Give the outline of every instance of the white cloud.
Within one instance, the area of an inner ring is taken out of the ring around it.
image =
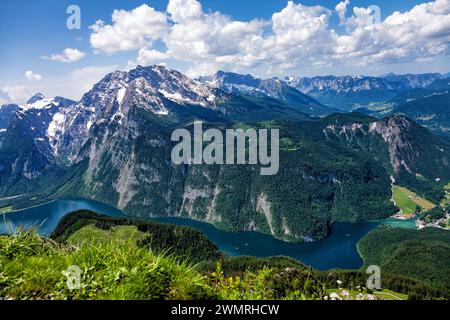
[[[44,59],[56,61],[60,62],[69,63],[74,62],[80,60],[86,56],[87,55],[83,52],[76,49],[70,48],[66,48],[61,54],[54,54],[49,57],[45,56],[41,57]]]
[[[70,78],[68,81],[68,86],[72,89],[70,93],[70,97],[81,97],[81,95],[92,89],[93,86],[102,79],[105,75],[118,69],[118,66],[114,65],[109,66],[105,66],[99,67],[91,66],[78,69],[75,70],[70,73]]]
[[[0,88],[0,102],[1,104],[12,103],[16,103],[20,104],[23,103],[29,99],[32,95],[32,94],[28,88],[24,85],[5,85]]]
[[[137,63],[141,65],[147,65],[160,61],[168,59],[170,57],[167,53],[151,49],[143,48],[139,50],[138,54]]]
[[[374,19],[376,19],[374,10],[370,7],[367,8],[355,7],[354,6],[353,11],[354,15],[345,21],[345,25],[347,26],[350,31],[355,29],[356,28],[364,28],[374,24],[381,22]]]
[[[90,27],[92,31],[90,38],[90,42],[93,48],[108,53],[113,53],[119,51],[124,51],[142,48],[146,46],[149,47],[153,41],[160,39],[165,36],[168,30],[167,18],[165,14],[157,11],[145,4],[144,4],[130,11],[120,10],[115,10],[112,15],[112,25],[108,25],[100,20]]]
[[[335,9],[339,17],[340,23],[342,25],[344,25],[346,21],[347,8],[350,3],[350,0],[344,0],[336,5]]]
[[[173,24],[167,36],[164,40],[168,53],[172,58],[193,63],[199,65],[209,64],[218,68],[231,64],[237,64],[240,60],[244,62],[242,54],[249,51],[249,47],[261,37],[262,30],[266,23],[261,20],[253,20],[248,22],[234,21],[230,18],[218,12],[210,13],[204,13],[199,3],[194,0],[169,0],[168,12]]]
[[[171,0],[168,4],[167,10],[170,14],[173,21],[180,23],[187,22],[194,20],[200,19],[203,14],[202,7],[198,1],[194,0]]]
[[[111,26],[99,20],[92,28],[91,43],[93,48],[110,54],[121,51],[138,50],[137,60],[129,64],[148,64],[168,59],[190,64],[189,75],[195,75],[213,72],[220,68],[240,72],[251,72],[261,75],[278,75],[303,68],[328,68],[332,66],[379,65],[415,61],[423,62],[449,53],[450,35],[450,0],[438,0],[418,5],[406,12],[395,12],[379,23],[374,23],[374,9],[354,7],[352,16],[345,18],[350,5],[350,0],[344,0],[337,4],[334,11],[321,6],[307,6],[289,1],[281,11],[275,12],[269,20],[237,21],[219,12],[205,12],[198,0],[169,0],[166,12],[159,12],[145,4],[130,11],[114,11]],[[343,34],[338,34],[329,24],[330,16],[337,14],[341,23],[347,27]],[[154,41],[160,41],[166,49],[164,52],[155,50]]]
[[[272,61],[271,68],[280,72],[284,72],[296,66],[310,65],[329,61],[329,56],[333,51],[333,47],[336,35],[334,31],[329,29],[328,22],[332,12],[324,7],[318,6],[309,7],[289,1],[287,6],[279,12],[273,14],[272,19],[272,25],[273,35],[266,38],[263,43],[263,47],[266,54],[264,61]]]
[[[395,12],[379,24],[371,24],[367,9],[359,8],[354,9],[355,14],[352,18],[355,29],[347,36],[342,36],[337,39],[336,54],[337,59],[348,59],[349,63],[356,63],[364,65],[371,64],[385,64],[414,61],[425,61],[429,58],[448,54],[450,39],[450,0],[438,0],[438,1],[421,4],[404,13]]]
[[[38,74],[33,73],[31,70],[29,70],[25,72],[25,76],[27,80],[34,81],[38,81],[42,80],[42,76]]]

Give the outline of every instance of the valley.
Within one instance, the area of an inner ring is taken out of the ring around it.
[[[4,267],[0,276],[3,284],[0,288],[0,296],[12,299],[27,299],[32,296],[36,299],[162,299],[232,299],[257,300],[261,299],[320,300],[384,300],[446,298],[449,289],[429,280],[430,272],[447,272],[436,268],[427,273],[415,275],[416,279],[406,278],[403,270],[383,274],[383,290],[369,290],[365,288],[365,270],[352,270],[332,269],[324,272],[312,269],[297,261],[284,257],[261,258],[246,256],[234,257],[223,253],[201,233],[192,228],[122,217],[110,217],[83,210],[64,216],[48,239],[39,237],[33,229],[17,233],[11,236],[0,236],[0,262]],[[80,281],[81,290],[69,290],[64,286],[66,270],[74,262],[81,268]],[[446,241],[442,234],[427,229],[426,234],[437,241]],[[361,250],[366,254],[366,242],[365,238],[360,242]],[[423,265],[437,260],[415,260]],[[369,236],[384,230],[376,228]],[[16,262],[20,259],[20,271]],[[389,244],[389,238],[382,239]],[[18,275],[22,280],[17,283]],[[38,277],[30,276],[39,273]]]
[[[223,252],[231,256],[251,256],[266,257],[282,255],[289,256],[321,270],[336,268],[358,268],[362,265],[362,261],[356,249],[356,242],[367,233],[377,227],[381,222],[367,222],[354,224],[346,223],[336,223],[329,238],[322,241],[297,244],[278,240],[269,235],[255,232],[244,232],[240,233],[223,231],[209,224],[181,218],[154,218],[148,220],[164,223],[195,228],[200,231]],[[50,236],[68,213],[80,210],[90,210],[114,217],[127,217],[122,213],[114,208],[95,201],[76,199],[69,199],[55,201],[50,203],[9,214],[0,220],[0,233],[12,233],[20,226],[27,228],[37,227],[40,235]],[[88,241],[92,238],[105,239],[105,234],[88,224],[86,227],[73,234],[69,240],[76,242]],[[128,233],[133,233],[132,230],[124,230],[119,234]],[[389,220],[385,221],[389,224],[393,222]],[[135,235],[139,238],[139,232]],[[114,233],[110,237],[115,238]]]
[[[240,264],[239,259],[250,259],[247,267],[258,265],[246,279],[254,286],[252,277],[264,274],[263,265],[275,266],[269,273],[294,273],[296,278],[301,277],[298,271],[284,271],[279,268],[303,265],[311,266],[317,279],[331,288],[327,291],[303,292],[301,297],[323,298],[333,292],[343,299],[369,298],[369,293],[355,287],[355,279],[362,281],[362,268],[369,263],[380,263],[392,273],[389,287],[370,296],[406,298],[405,294],[420,298],[447,295],[447,289],[430,280],[434,275],[421,274],[422,266],[411,265],[411,272],[397,269],[396,250],[404,250],[411,261],[419,259],[436,270],[435,258],[447,261],[446,236],[435,234],[431,244],[416,229],[438,229],[445,233],[450,169],[450,139],[442,132],[425,128],[423,122],[439,118],[401,112],[404,103],[413,103],[417,99],[440,104],[445,93],[427,96],[429,89],[419,89],[432,83],[434,89],[442,85],[439,75],[396,78],[360,78],[304,80],[259,79],[248,75],[220,72],[209,78],[192,79],[179,72],[159,65],[109,73],[78,101],[58,97],[50,98],[37,94],[7,117],[9,123],[2,133],[0,147],[0,233],[12,234],[21,227],[37,228],[38,234],[80,248],[91,247],[95,250],[114,250],[112,246],[128,246],[133,254],[141,254],[141,245],[150,243],[157,252],[173,245],[179,259],[197,259],[210,277],[217,267],[215,259],[220,256],[230,264],[220,266],[232,274]],[[197,121],[201,121],[204,129],[224,134],[231,129],[278,130],[280,145],[278,174],[267,176],[258,174],[263,167],[257,163],[229,164],[172,163],[170,154],[177,142],[170,139],[174,130],[181,129],[193,136]],[[329,93],[336,105],[329,105],[323,96],[303,93],[307,82],[309,87],[326,85],[352,93],[344,109],[336,108],[338,104],[344,107],[343,94]],[[409,242],[398,248],[391,245],[403,230],[427,250],[438,250],[438,256],[421,256]],[[337,288],[321,273],[331,270],[347,281],[347,287]],[[271,298],[299,298],[290,288]],[[392,255],[392,260],[368,260],[367,251],[379,256]],[[225,286],[219,296],[244,298]],[[381,83],[387,91],[370,95],[366,91]],[[382,241],[392,251],[379,253],[384,248],[372,247],[372,242]],[[354,101],[371,104],[356,112],[346,112],[355,108]],[[186,242],[193,236],[197,243],[187,249]],[[149,229],[157,233],[157,239],[148,237]],[[182,230],[183,237],[175,236],[171,230]],[[362,95],[378,102],[360,100],[357,95]],[[93,212],[105,214],[111,218],[99,218]],[[185,292],[175,297],[194,298]],[[179,270],[169,258],[167,266]],[[380,107],[384,98],[390,110]],[[398,280],[412,275],[412,282]],[[148,263],[160,257],[146,256]],[[105,292],[96,298],[112,297]],[[244,297],[256,298],[248,291]],[[53,293],[63,298],[67,293]],[[71,214],[80,210],[90,210],[83,213]],[[135,227],[131,221],[141,221]]]
[[[86,300],[109,300],[107,308],[93,308],[106,318],[108,312],[125,317],[140,308],[156,319],[271,318],[287,319],[309,313],[318,314],[327,310],[339,315],[355,313],[350,303],[327,302],[334,300],[366,300],[384,312],[383,301],[430,300],[433,306],[416,305],[430,315],[450,300],[450,0],[371,1],[359,0],[208,1],[204,0],[123,1],[2,1],[0,7],[0,304],[4,314],[26,311],[42,314],[42,301],[58,300],[66,309],[92,315],[77,305]],[[398,309],[405,318],[407,310],[416,314],[413,304],[401,302]],[[16,301],[28,306],[18,309]]]
[[[63,198],[83,198],[101,201],[135,217],[178,217],[210,223],[221,229],[234,232],[253,231],[270,234],[278,239],[295,242],[327,239],[330,235],[331,225],[337,222],[358,222],[388,218],[398,211],[391,201],[390,176],[394,176],[399,186],[411,190],[425,211],[433,205],[419,197],[438,203],[445,197],[443,185],[450,180],[450,140],[430,133],[408,118],[398,115],[379,119],[359,113],[336,113],[330,108],[321,118],[308,114],[299,105],[321,106],[299,91],[289,99],[298,99],[298,104],[286,99],[285,91],[293,92],[288,84],[279,80],[267,81],[237,74],[219,73],[213,78],[194,80],[177,71],[161,66],[138,67],[127,72],[117,71],[106,76],[77,102],[59,97],[47,98],[40,94],[33,96],[12,118],[0,150],[0,207],[19,209]],[[271,177],[258,176],[260,165],[171,164],[170,155],[174,145],[170,138],[173,129],[182,129],[191,133],[195,131],[194,119],[203,121],[205,130],[212,129],[224,132],[231,128],[277,129],[280,133],[280,152],[279,173]],[[407,198],[400,205],[409,216],[415,209]],[[34,123],[42,123],[40,130],[35,127]]]

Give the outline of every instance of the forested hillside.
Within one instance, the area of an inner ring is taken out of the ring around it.
[[[448,292],[450,291],[450,233],[446,230],[435,228],[427,228],[420,230],[401,229],[386,227],[380,227],[361,239],[358,245],[361,254],[364,260],[365,265],[379,265],[383,271],[391,273],[403,275],[411,278],[418,279],[429,285],[436,287],[440,287]]]

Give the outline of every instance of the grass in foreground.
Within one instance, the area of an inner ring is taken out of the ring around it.
[[[324,272],[318,272],[286,257],[275,257],[271,258],[212,256],[193,265],[179,256],[186,256],[179,248],[176,255],[152,250],[152,244],[142,240],[143,235],[149,236],[148,232],[137,231],[143,229],[132,225],[107,225],[100,223],[103,218],[99,216],[97,222],[102,229],[96,227],[91,222],[73,230],[65,238],[56,241],[39,237],[32,231],[19,232],[12,236],[0,236],[0,299],[78,299],[82,300],[93,299],[147,300],[156,299],[201,299],[274,300],[279,299],[298,300],[337,300],[366,299],[370,300],[405,299],[407,295],[387,290],[372,292],[364,289],[367,274],[357,270],[335,270]],[[413,297],[420,298],[442,297],[441,293],[431,288],[427,288],[414,280],[385,274],[383,278],[387,288],[401,292],[413,293]],[[67,285],[69,267],[79,266],[81,287],[71,291]],[[184,229],[175,229],[181,234]],[[339,289],[337,285],[344,287],[349,289]],[[158,233],[158,227],[151,231]],[[170,246],[164,246],[165,250],[169,250]]]
[[[291,269],[277,270],[266,268],[252,272],[248,271],[232,276],[225,276],[219,263],[216,272],[202,274],[192,266],[170,255],[153,252],[149,247],[136,245],[136,233],[130,228],[120,228],[112,231],[92,230],[92,226],[86,226],[73,240],[76,246],[58,243],[46,238],[41,238],[33,231],[21,232],[13,236],[0,236],[0,298],[9,299],[39,300],[44,299],[106,299],[110,300],[196,299],[320,299],[325,295],[322,286],[312,273],[306,270]],[[67,285],[69,267],[77,266],[80,271],[80,288],[71,291]],[[99,241],[87,241],[80,243],[77,238],[89,233],[101,236]]]
[[[47,239],[38,237],[34,232],[27,231],[14,236],[0,236],[0,298],[15,299],[146,299],[202,299],[214,297],[214,293],[202,276],[186,264],[178,261],[174,257],[154,253],[149,248],[133,246],[129,246],[123,242],[112,241],[106,242],[99,242],[94,245],[85,245],[79,248],[59,244]],[[79,267],[81,271],[81,288],[77,290],[69,290],[64,272],[74,265]]]

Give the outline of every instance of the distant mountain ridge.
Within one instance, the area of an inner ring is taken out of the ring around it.
[[[276,78],[264,79],[256,78],[249,74],[245,75],[229,72],[219,71],[212,76],[208,77],[200,77],[199,80],[208,84],[214,87],[219,88],[229,93],[238,93],[258,97],[267,97],[279,100],[298,109],[299,111],[315,115],[327,115],[337,110],[326,107],[309,96],[304,94],[283,81]]]
[[[407,89],[424,88],[431,84],[436,80],[444,77],[439,73],[412,74],[405,74],[399,75],[391,73],[381,77],[393,83],[398,83]]]
[[[408,116],[416,122],[432,131],[436,134],[450,136],[450,102],[449,98],[450,86],[450,78],[441,78],[433,81],[424,88],[416,88],[401,92],[399,95],[388,101],[357,109],[358,112],[362,112],[366,114],[378,117],[383,117],[398,114]],[[428,82],[433,79],[428,79]]]
[[[419,124],[428,128],[434,132],[440,134],[444,134],[450,137],[450,90],[446,90],[435,92],[429,91],[428,93],[400,103],[392,109],[391,114],[400,114],[408,116],[418,122]]]
[[[396,97],[399,94],[408,90],[419,88],[425,88],[430,85],[435,81],[443,78],[442,74],[436,73],[414,75],[412,74],[403,75],[389,74],[379,77],[367,76],[335,76],[299,77],[284,77],[285,82],[302,92],[311,96],[323,104],[346,111],[352,110],[357,108],[375,103],[385,102]]]

